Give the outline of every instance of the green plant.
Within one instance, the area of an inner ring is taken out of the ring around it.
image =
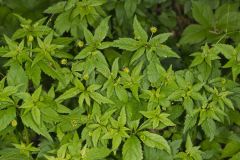
[[[134,1],[98,0],[70,0],[58,2],[47,8],[41,9],[38,20],[23,17],[21,12],[11,13],[20,22],[11,35],[6,29],[0,49],[0,143],[0,160],[26,159],[49,160],[98,160],[102,159],[145,160],[159,159],[170,160],[175,159],[192,160],[239,159],[240,155],[239,119],[240,111],[240,100],[239,71],[240,67],[238,37],[234,33],[238,33],[238,27],[230,17],[239,14],[237,8],[239,4],[217,0],[203,4],[199,1],[192,1],[182,0],[178,2],[174,1],[138,0]],[[200,24],[190,24],[183,32],[183,37],[176,32],[182,32],[178,17],[192,21],[191,14],[187,9],[192,4],[192,17]],[[176,16],[184,8],[187,15]],[[153,21],[152,18],[160,16],[159,22]],[[167,24],[166,18],[173,19]],[[150,15],[147,21],[142,20]],[[186,44],[191,44],[186,50]],[[159,13],[159,8],[164,10]]]

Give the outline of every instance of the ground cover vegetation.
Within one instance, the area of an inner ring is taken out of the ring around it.
[[[235,0],[82,0],[0,0],[0,160],[142,160],[240,160],[240,88],[239,84],[240,64],[240,2]]]

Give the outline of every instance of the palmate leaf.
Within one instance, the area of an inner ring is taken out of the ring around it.
[[[123,160],[142,160],[143,158],[142,148],[140,140],[135,136],[132,136],[126,140],[123,146],[122,152],[123,158]]]

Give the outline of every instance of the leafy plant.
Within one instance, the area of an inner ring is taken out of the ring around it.
[[[39,0],[39,7],[34,1],[33,6],[41,10],[32,17],[25,14],[24,10],[19,11],[16,6],[20,2],[0,0],[0,12],[4,15],[10,14],[15,24],[10,30],[0,26],[0,32],[4,34],[0,46],[0,160],[28,159],[47,160],[98,160],[102,159],[143,160],[161,159],[168,160],[203,160],[228,159],[235,160],[239,159],[240,153],[239,121],[240,109],[240,92],[239,79],[240,70],[238,30],[239,3],[232,1],[191,1],[183,0],[179,1],[153,0],[73,0],[59,1],[52,5],[40,6],[46,0]],[[0,13],[0,25],[3,18]]]

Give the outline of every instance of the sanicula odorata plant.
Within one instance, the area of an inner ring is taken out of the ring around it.
[[[238,0],[89,0],[67,0],[63,1],[51,0],[28,1],[18,0],[0,0],[0,137],[0,160],[228,160],[240,160],[240,154],[240,11],[240,4]]]

